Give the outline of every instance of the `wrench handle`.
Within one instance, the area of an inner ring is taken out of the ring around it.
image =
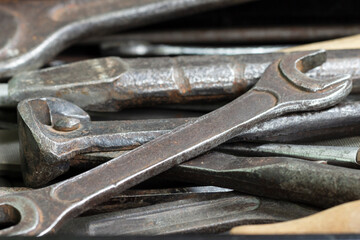
[[[9,83],[9,100],[1,100],[3,105],[13,105],[22,100],[34,96],[60,97],[74,103],[85,110],[100,111],[117,111],[122,108],[147,105],[179,103],[199,101],[210,101],[234,98],[254,84],[268,65],[278,56],[274,54],[268,56],[269,60],[254,56],[241,62],[241,57],[215,56],[206,58],[197,56],[169,58],[170,57],[141,59],[123,59],[116,57],[111,57],[89,60],[51,68],[44,70],[22,73],[14,77]],[[253,61],[263,61],[254,67]],[[251,70],[254,68],[258,69],[258,71]]]
[[[185,124],[162,136],[131,151],[130,154],[124,154],[100,166],[66,181],[52,186],[50,202],[56,200],[55,202],[66,202],[67,208],[78,211],[83,211],[93,205],[88,203],[84,199],[97,203],[104,197],[127,189],[149,178],[202,153],[228,140],[237,134],[240,129],[248,128],[250,125],[273,116],[274,112],[268,111],[277,105],[277,100],[273,95],[267,92],[260,92],[253,89],[231,103],[217,110],[202,117],[190,124]],[[83,186],[88,186],[91,182],[91,187],[84,188]]]

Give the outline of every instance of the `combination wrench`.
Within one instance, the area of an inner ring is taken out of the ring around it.
[[[314,80],[301,73],[314,67],[323,61],[325,54],[324,50],[317,52],[299,53],[285,56],[271,64],[255,86],[245,94],[228,104],[187,124],[181,126],[131,151],[93,169],[62,182],[34,191],[26,191],[0,197],[0,205],[6,205],[17,209],[21,217],[19,223],[15,225],[0,231],[1,235],[35,235],[40,236],[55,232],[66,219],[76,216],[106,199],[174,166],[201,154],[234,137],[243,130],[249,128],[259,122],[290,112],[315,110],[336,105],[350,93],[352,85],[348,75],[328,80]],[[57,119],[42,119],[43,122],[48,124]]]
[[[27,186],[34,187],[44,186],[51,180],[66,172],[78,162],[84,163],[81,159],[83,155],[87,153],[131,150],[181,125],[195,120],[195,118],[133,120],[129,121],[90,121],[90,116],[80,108],[73,104],[62,99],[48,98],[25,100],[18,108],[19,133],[21,144],[21,156],[15,157],[9,157],[2,161],[3,171],[13,171],[14,165],[19,165],[21,160],[23,164],[22,172],[24,181]],[[232,142],[281,142],[286,143],[304,141],[313,141],[320,138],[324,139],[332,137],[347,136],[359,133],[360,117],[360,102],[342,102],[336,106],[321,111],[289,114],[263,122],[243,131],[232,140]],[[14,133],[0,135],[5,139],[9,139]],[[13,144],[18,154],[19,144]],[[91,165],[88,160],[84,165]],[[52,128],[49,128],[51,118]],[[47,122],[43,119],[50,120]]]
[[[28,98],[51,97],[57,97],[67,100],[88,111],[117,111],[124,108],[153,105],[192,102],[206,102],[233,99],[251,88],[257,81],[269,65],[274,61],[287,54],[284,53],[271,53],[255,55],[248,54],[232,56],[192,56],[126,59],[115,57],[98,58],[40,70],[20,73],[12,78],[8,84],[0,84],[0,106],[9,107],[15,107],[17,103]],[[360,91],[360,50],[327,51],[327,61],[318,67],[308,72],[309,76],[315,78],[326,78],[349,73],[353,82],[352,94]]]

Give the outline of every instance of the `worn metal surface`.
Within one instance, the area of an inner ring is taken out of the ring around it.
[[[150,56],[160,56],[183,55],[228,55],[251,54],[261,54],[275,52],[294,45],[282,45],[266,46],[222,47],[191,46],[186,46],[159,44],[153,44],[148,42],[142,41],[122,41],[120,42],[105,43],[101,44],[101,53],[106,56],[129,56],[133,57]]]
[[[122,121],[90,121],[89,117],[83,110],[72,104],[59,99],[44,99],[29,102],[29,113],[24,114],[19,106],[19,117],[26,117],[27,125],[19,124],[19,131],[26,134],[20,134],[22,145],[26,150],[22,152],[22,160],[25,165],[24,179],[27,185],[32,186],[43,185],[67,171],[71,165],[86,169],[94,166],[79,155],[89,152],[131,150],[162,135],[183,124],[197,120],[193,118]],[[332,108],[316,112],[292,114],[276,118],[259,124],[241,132],[233,141],[269,141],[278,142],[305,141],[360,134],[360,102],[343,102]],[[73,120],[69,112],[78,117],[83,116],[80,128],[69,132],[57,131],[57,124],[65,119]],[[20,157],[6,158],[0,165],[3,169],[11,169],[18,164]],[[41,119],[50,119],[54,129],[49,128],[48,124]],[[32,131],[27,133],[27,127],[32,127]],[[10,131],[11,136],[17,136]]]
[[[217,150],[227,152],[241,156],[284,156],[295,157],[315,161],[323,161],[329,164],[337,165],[355,168],[360,168],[359,161],[359,147],[332,146],[306,145],[286,144],[272,143],[262,144],[240,143],[233,143],[231,144],[221,145],[217,147]]]
[[[169,202],[187,199],[196,199],[202,196],[225,193],[233,191],[234,190],[213,186],[196,186],[192,187],[179,187],[173,188],[151,189],[129,189],[111,198],[107,201],[92,208],[80,215],[83,216],[89,216],[97,214],[123,210],[142,207],[153,205],[155,204]],[[9,187],[9,185],[5,183],[1,183],[0,192],[0,196],[16,193],[22,191],[33,191],[33,189],[24,187]],[[8,216],[5,212],[4,215],[0,215],[0,224],[8,224],[7,219],[14,219],[14,217]]]
[[[44,64],[67,46],[86,37],[109,32],[113,32],[138,26],[161,21],[192,13],[249,1],[249,0],[150,0],[125,1],[107,0],[101,2],[94,0],[62,0],[40,1],[32,0],[23,2],[11,1],[2,1],[0,4],[0,18],[3,26],[0,38],[0,78],[11,76],[16,73],[27,70],[36,69]]]
[[[275,222],[280,222],[310,215],[316,213],[316,209],[288,202],[278,201],[230,192],[226,193],[221,193],[203,194],[193,198],[157,204],[151,206],[79,218],[74,219],[60,229],[59,234],[65,234],[95,236],[142,235],[155,235],[187,233],[219,233],[224,232],[237,225],[255,224]]]
[[[8,205],[17,209],[21,216],[20,222],[12,227],[0,230],[0,235],[34,235],[41,236],[56,231],[64,221],[80,214],[93,206],[106,200],[110,197],[135,185],[209,150],[230,139],[245,129],[252,127],[257,123],[290,112],[316,110],[332,106],[346,97],[351,91],[352,83],[348,75],[337,79],[322,80],[315,84],[306,84],[306,81],[311,80],[298,70],[308,69],[324,62],[326,57],[323,51],[304,53],[287,55],[276,61],[268,67],[254,88],[230,103],[188,124],[185,124],[158,138],[91,170],[59,183],[33,191],[27,191],[0,197],[0,205]],[[44,137],[39,135],[32,135],[31,131],[37,129],[40,124],[48,125],[49,131],[54,131],[51,125],[63,116],[59,115],[51,120],[49,115],[30,126],[28,120],[34,114],[44,111],[48,112],[46,101],[33,99],[19,103],[19,124],[23,125],[20,134],[22,139]],[[69,108],[67,116],[81,120],[84,116],[72,115],[73,111]],[[37,102],[37,111],[32,112],[29,104]],[[20,149],[25,152],[30,150],[20,142]],[[319,89],[319,83],[323,85],[332,84],[328,87]],[[286,78],[282,73],[296,78]],[[24,163],[24,173],[29,166]],[[46,167],[40,171],[46,171]]]
[[[118,195],[111,198],[107,201],[100,204],[88,210],[80,216],[88,216],[103,213],[123,210],[142,207],[149,206],[161,203],[183,200],[190,199],[196,199],[201,196],[205,197],[208,195],[212,195],[223,194],[234,190],[219,187],[209,186],[196,186],[192,187],[179,187],[156,189],[133,189],[127,190]]]
[[[241,192],[254,195],[287,200],[304,203],[322,208],[326,208],[350,201],[352,201],[360,198],[360,188],[358,183],[360,178],[359,170],[328,165],[299,159],[284,157],[238,157],[233,155],[217,152],[211,152],[192,160],[182,164],[164,173],[163,177],[185,181],[200,184],[207,184],[234,189]]]
[[[321,162],[312,162],[297,158],[283,157],[265,157],[237,156],[227,153],[215,151],[198,157],[173,168],[158,176],[162,178],[199,184],[207,184],[234,189],[238,191],[259,196],[263,196],[278,199],[291,200],[289,201],[304,203],[322,208],[326,208],[350,201],[352,201],[360,198],[360,187],[358,183],[360,176],[359,170],[352,169],[328,165]],[[85,168],[94,167],[107,161],[119,155],[119,152],[109,152],[107,153],[94,153],[82,155],[82,161],[77,161],[77,168]]]
[[[313,25],[307,26],[303,25],[281,26],[254,27],[234,28],[217,28],[181,29],[171,30],[173,29],[146,31],[138,31],[130,33],[126,33],[119,35],[112,35],[96,37],[84,40],[81,44],[94,44],[111,43],[123,41],[145,41],[153,43],[165,44],[216,44],[241,43],[245,44],[254,43],[284,43],[304,41],[312,42],[321,40],[332,39],[358,34],[360,33],[360,25]]]
[[[225,99],[233,99],[253,86],[271,62],[286,54],[283,53],[274,53],[270,54],[227,56],[194,56],[170,58],[124,59],[112,57],[83,61],[67,65],[37,71],[21,73],[9,81],[8,89],[4,88],[0,93],[0,106],[15,106],[17,102],[28,98],[41,97],[59,97],[74,103],[86,110],[99,111],[116,111],[122,108],[135,106],[154,105],[162,103],[178,103],[200,101],[211,101]],[[321,66],[309,71],[308,75],[315,78],[327,78],[344,74],[350,74],[354,85],[353,92],[357,92],[360,84],[360,50],[345,50],[343,51],[328,51],[328,60]]]

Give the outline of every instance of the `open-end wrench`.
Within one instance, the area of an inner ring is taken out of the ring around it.
[[[316,213],[319,209],[284,201],[277,201],[265,198],[236,193],[230,189],[208,186],[196,187],[157,189],[130,189],[91,209],[80,216],[71,220],[60,229],[58,234],[75,235],[122,235],[134,234],[141,235],[197,232],[208,233],[223,232],[234,226],[247,224],[277,222],[285,221],[302,217]],[[16,223],[18,216],[14,210],[0,215],[0,226],[10,226]],[[25,188],[0,187],[0,195],[3,195],[26,190]]]
[[[316,213],[317,209],[288,202],[274,200],[231,192],[222,193],[200,194],[192,198],[177,200],[165,203],[159,203],[149,206],[126,210],[78,218],[74,218],[59,230],[58,234],[63,234],[97,236],[138,235],[155,235],[193,233],[219,233],[224,232],[237,225],[269,223],[270,222],[282,222],[310,215]]]
[[[199,184],[210,184],[233,189],[250,194],[305,203],[323,208],[332,206],[360,198],[360,188],[359,184],[360,176],[357,170],[340,167],[336,167],[325,164],[321,164],[294,158],[282,157],[240,157],[225,153],[215,152],[209,152],[171,169],[154,181],[161,181],[167,178],[177,181],[184,181]],[[70,169],[76,170],[76,172],[88,170],[114,158],[126,152],[113,151],[115,152],[104,152],[84,154],[77,156],[70,161]],[[16,167],[18,175],[20,172],[20,155],[12,155],[8,161],[0,163],[1,169],[8,169],[12,170]],[[15,152],[20,147],[16,146]],[[50,169],[48,170],[53,172],[56,170]],[[10,172],[13,176],[15,172]],[[12,149],[6,149],[8,152]]]
[[[192,13],[249,1],[251,0],[149,0],[126,1],[104,0],[100,2],[96,0],[62,0],[40,1],[32,0],[23,2],[9,1],[3,1],[0,4],[0,18],[3,26],[0,38],[0,78],[12,76],[15,73],[27,70],[34,69],[43,65],[63,49],[76,41],[88,36],[92,36],[109,32],[113,32],[151,23],[157,22]]]
[[[153,105],[161,103],[178,103],[200,101],[212,101],[224,99],[233,99],[253,86],[269,64],[282,56],[286,53],[273,53],[271,54],[227,56],[198,56],[169,58],[125,59],[112,57],[89,60],[42,70],[22,73],[11,79],[8,84],[0,84],[0,106],[15,106],[20,101],[28,98],[49,97],[59,97],[67,100],[86,110],[97,111],[116,111],[122,108],[147,105]],[[353,93],[360,82],[360,50],[347,50],[343,51],[331,51],[327,53],[328,59],[325,63],[309,72],[309,76],[316,78],[346,74],[350,74],[353,81]]]
[[[21,216],[19,223],[14,226],[1,230],[0,235],[36,235],[41,236],[56,231],[65,220],[75,216],[106,199],[174,166],[201,154],[232,138],[244,130],[259,122],[290,112],[315,110],[331,106],[344,99],[351,90],[352,83],[348,76],[329,80],[315,80],[308,77],[301,72],[314,67],[323,61],[324,56],[323,51],[287,55],[270,65],[256,85],[250,91],[228,104],[187,124],[181,126],[131,151],[93,169],[62,182],[34,191],[27,191],[0,197],[0,205],[7,205],[17,209]],[[40,119],[43,124],[48,124],[49,130],[57,131],[50,125],[60,119],[50,119],[48,114],[47,118]],[[40,109],[46,110],[46,102],[37,101]],[[73,117],[74,121],[80,120],[83,116]],[[21,134],[31,134],[29,130]],[[24,105],[20,103],[20,107]]]
[[[193,186],[191,187],[184,187],[141,189],[130,189],[123,192],[118,195],[112,197],[107,201],[92,208],[80,215],[80,217],[89,216],[115,211],[119,211],[128,209],[144,207],[156,204],[181,200],[196,198],[202,195],[223,194],[234,190],[212,186]],[[22,191],[33,191],[33,189],[24,187],[2,187],[0,189],[0,196],[14,193]],[[0,225],[8,223],[6,219],[16,219],[16,217],[9,214],[0,215]]]
[[[192,118],[125,121],[91,121],[87,113],[75,105],[60,99],[45,98],[41,99],[25,101],[18,108],[20,140],[23,148],[21,156],[23,163],[23,175],[25,182],[28,186],[37,187],[46,183],[67,171],[70,167],[78,162],[82,162],[80,154],[99,151],[129,150],[139,146],[181,125],[196,120]],[[241,132],[233,141],[269,141],[274,142],[305,141],[313,140],[320,138],[339,136],[359,133],[360,120],[360,101],[350,103],[341,103],[332,108],[321,111],[291,114],[266,121]],[[13,168],[12,164],[19,164],[19,158],[4,159],[2,167],[9,170]],[[52,119],[52,129],[41,119]],[[74,117],[84,116],[79,122]],[[12,168],[5,167],[6,163]],[[84,165],[90,165],[86,161]],[[64,125],[67,122],[69,126]]]

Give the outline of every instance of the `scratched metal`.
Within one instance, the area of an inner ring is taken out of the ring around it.
[[[114,43],[122,41],[144,41],[152,43],[165,44],[206,44],[210,45],[215,44],[244,43],[242,44],[257,43],[272,43],[307,42],[311,42],[328,39],[333,39],[358,34],[360,33],[360,26],[357,24],[348,24],[344,25],[303,25],[255,27],[248,26],[243,28],[233,28],[229,27],[225,28],[174,29],[146,31],[135,31],[128,33],[94,37],[82,41],[81,44],[97,44]]]
[[[21,158],[26,167],[23,167],[23,173],[26,184],[33,187],[45,184],[67,171],[72,167],[76,166],[83,169],[89,169],[93,165],[79,154],[91,152],[128,150],[133,149],[160,136],[185,123],[195,121],[196,118],[125,121],[90,121],[89,117],[83,110],[72,104],[60,99],[42,99],[29,102],[30,114],[23,114],[23,108],[19,106],[19,118],[26,117],[27,126],[20,121],[19,130],[23,149]],[[346,102],[329,109],[320,111],[283,116],[264,122],[244,131],[231,141],[269,141],[276,142],[307,141],[360,134],[360,102]],[[60,118],[60,122],[64,119],[72,119],[73,114],[77,118],[83,116],[79,129],[68,132],[58,131],[49,127],[50,119],[53,126],[57,126],[58,123],[56,119]],[[1,165],[4,170],[14,168],[19,162],[20,156],[12,158],[5,158]],[[11,136],[16,137],[12,131]],[[29,131],[28,127],[34,130]]]
[[[317,209],[288,202],[278,201],[230,192],[226,193],[217,193],[198,195],[192,198],[157,204],[151,206],[85,217],[76,218],[61,228],[58,234],[64,234],[94,236],[140,235],[154,235],[195,233],[219,233],[227,231],[232,227],[237,225],[256,224],[276,222],[281,222],[307,216],[318,212]]]
[[[234,189],[241,192],[255,195],[304,203],[323,208],[329,207],[333,206],[360,198],[360,187],[358,183],[360,179],[359,170],[352,169],[328,165],[321,162],[312,162],[297,158],[283,157],[276,156],[272,157],[247,156],[241,155],[237,156],[227,153],[215,151],[205,154],[173,168],[158,176],[161,179],[167,179],[179,181],[183,181],[195,184],[207,184]],[[95,153],[82,155],[81,161],[75,161],[78,165],[73,167],[84,169],[96,166],[112,159],[120,154],[119,152],[110,152],[106,153]]]
[[[231,144],[221,145],[216,148],[217,150],[222,151],[241,156],[283,156],[294,157],[308,160],[317,161],[322,161],[328,164],[337,165],[347,167],[356,168],[360,168],[359,161],[359,146],[355,147],[335,146],[328,146],[312,145],[309,143],[305,145],[291,144],[267,143],[263,144],[243,143],[233,143]]]
[[[282,157],[238,157],[233,155],[217,152],[212,152],[202,156],[173,168],[162,175],[164,177],[175,180],[175,179],[200,184],[207,184],[234,189],[241,192],[255,195],[304,203],[322,208],[330,207],[350,201],[356,200],[360,198],[360,187],[358,183],[360,179],[359,170],[333,166],[294,158]]]
[[[142,41],[122,41],[120,42],[115,42],[105,43],[101,44],[101,51],[102,55],[107,56],[123,56],[130,57],[153,56],[162,56],[185,55],[228,55],[251,54],[261,54],[275,52],[285,48],[291,47],[294,45],[284,45],[262,46],[253,46],[231,47],[190,46],[175,45],[157,44],[152,44],[148,42]]]
[[[138,106],[155,105],[167,103],[179,103],[199,101],[215,101],[235,98],[253,86],[257,81],[271,62],[284,55],[284,53],[274,53],[270,54],[227,56],[194,56],[190,57],[129,59],[124,59],[112,57],[89,60],[38,71],[21,73],[10,80],[9,85],[0,86],[0,106],[14,106],[20,101],[28,98],[41,97],[60,97],[78,105],[86,110],[99,111],[117,111],[122,108]],[[314,78],[327,78],[350,73],[354,85],[353,92],[357,92],[360,84],[360,50],[328,51],[328,61],[307,73]]]
[[[25,191],[0,197],[0,205],[8,205],[17,209],[21,217],[19,223],[12,227],[0,230],[0,235],[33,235],[42,236],[56,231],[67,220],[80,214],[95,205],[105,201],[116,194],[138,184],[179,164],[204,153],[239,134],[242,130],[247,129],[262,121],[290,112],[317,110],[335,105],[345,98],[351,92],[352,82],[348,76],[343,76],[336,79],[322,80],[311,86],[305,83],[309,78],[304,74],[300,74],[299,69],[314,67],[322,63],[326,59],[324,50],[315,52],[299,53],[285,56],[276,61],[268,67],[254,88],[225,106],[205,115],[190,123],[185,124],[162,136],[91,170],[66,180],[47,187],[31,191]],[[47,111],[48,106],[44,100],[30,99],[19,104],[18,108],[22,109],[19,124],[29,124],[28,120],[32,114],[37,114],[42,111]],[[57,122],[63,116],[59,115],[51,119],[48,115],[35,121],[32,126],[23,126],[20,135],[31,137],[40,137],[32,135],[31,131],[41,124],[48,124],[49,131],[54,130],[50,124]],[[36,103],[38,111],[31,112],[31,102]],[[83,119],[84,116],[71,116],[73,109],[69,109],[69,115],[73,118]],[[20,149],[27,151],[26,147],[20,141]],[[319,84],[325,86],[332,83],[329,87],[319,89]],[[283,75],[294,76],[297,78],[287,78]],[[289,64],[293,68],[288,68]],[[24,162],[23,167],[27,167]]]
[[[224,188],[212,186],[195,186],[191,187],[183,187],[155,189],[130,189],[125,191],[94,207],[81,214],[80,216],[89,216],[97,214],[123,210],[142,207],[153,205],[155,204],[169,202],[187,199],[199,198],[201,196],[231,192],[233,190]],[[0,196],[14,193],[22,191],[33,191],[33,189],[24,187],[8,187],[11,185],[1,184],[0,191]],[[7,224],[9,219],[15,219],[16,216],[7,214],[8,213],[15,213],[10,211],[9,207],[5,213],[0,212],[0,224]]]
[[[251,0],[135,0],[125,0],[121,1],[111,0],[104,0],[100,2],[96,0],[55,0],[43,1],[29,0],[27,1],[1,1],[0,6],[0,19],[3,27],[0,37],[0,78],[11,76],[16,73],[40,67],[69,45],[86,37],[112,32],[166,20],[180,16],[215,8],[246,2]]]

